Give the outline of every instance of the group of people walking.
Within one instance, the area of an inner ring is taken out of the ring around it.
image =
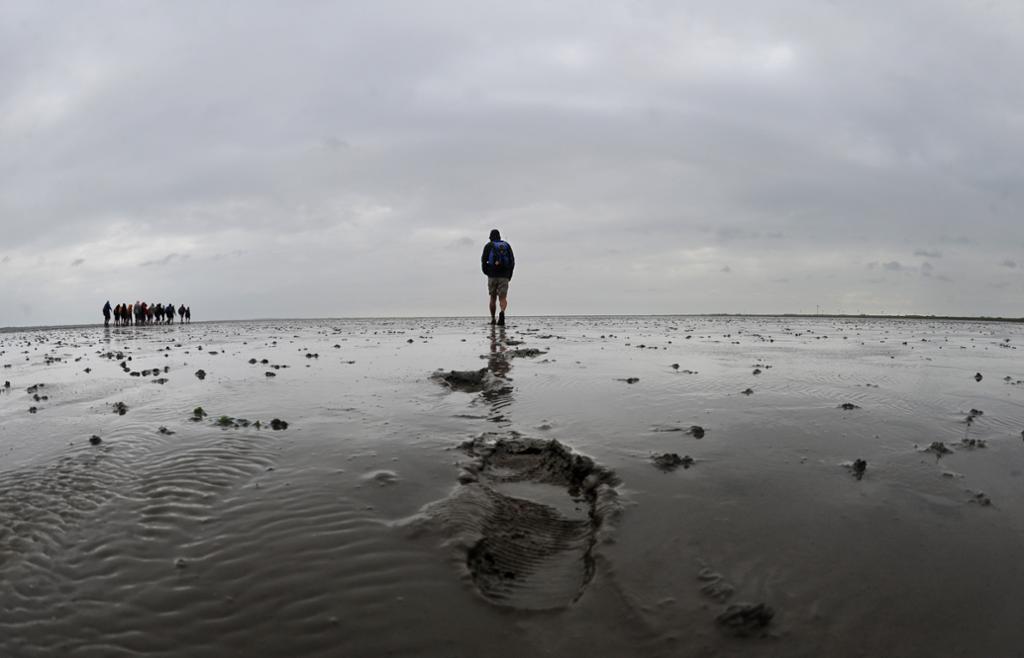
[[[117,304],[113,308],[108,300],[102,310],[104,318],[104,326],[109,326],[112,316],[115,326],[122,326],[156,324],[172,324],[177,313],[180,323],[191,323],[191,308],[181,304],[176,311],[173,304],[163,305],[159,303],[150,304],[138,301],[133,304],[129,303]]]

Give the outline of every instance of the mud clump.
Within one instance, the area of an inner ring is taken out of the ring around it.
[[[944,455],[951,454],[953,451],[946,446],[943,442],[937,441],[932,443],[923,451],[932,453],[940,457]]]
[[[716,617],[716,621],[720,628],[732,635],[740,637],[747,637],[762,633],[764,628],[771,622],[775,614],[771,607],[763,603],[754,604],[750,603],[737,603],[730,605]]]
[[[851,410],[860,409],[861,407],[853,403],[847,402],[843,402],[838,408],[845,410]]]
[[[271,420],[270,425],[271,429],[276,431],[285,430],[288,428],[288,422],[275,418]]]
[[[431,378],[453,390],[465,392],[481,392],[493,388],[495,384],[495,377],[486,367],[478,370],[462,371],[452,370],[447,372],[439,371],[433,374]]]
[[[970,449],[981,448],[987,448],[987,443],[984,439],[966,438],[966,437],[960,441],[959,446]]]
[[[641,380],[637,377],[630,377],[626,378],[620,378],[615,381],[620,381],[624,382],[628,384],[634,384],[639,382]]]
[[[546,354],[546,351],[535,348],[519,348],[505,352],[505,356],[508,358],[534,358]]]
[[[200,369],[195,372],[195,376],[200,380],[204,380],[207,374],[203,369]]]
[[[92,435],[89,439],[90,444],[96,446],[94,445],[98,445],[103,442],[102,441],[101,437],[97,435]]]
[[[207,412],[200,406],[195,408],[192,413],[192,417],[191,420],[196,422],[200,421],[207,416]]]
[[[972,504],[976,504],[980,506],[987,507],[992,505],[991,499],[983,492],[977,491],[979,492],[972,492],[972,495],[968,502]]]
[[[979,371],[974,377],[974,379],[978,382],[982,381],[983,377],[983,376]]]
[[[746,395],[748,396],[753,394],[755,392],[750,388],[744,389],[746,390],[741,391],[741,394]]]
[[[120,401],[113,404],[112,407],[113,412],[119,415],[126,415],[128,408],[126,404]]]
[[[685,469],[690,468],[694,463],[694,459],[688,455],[681,457],[675,453],[666,453],[658,455],[653,455],[652,460],[655,466],[661,470],[666,472],[670,472],[675,470],[681,466]]]
[[[849,467],[854,477],[859,481],[864,477],[867,466],[867,461],[858,457]]]
[[[696,425],[692,425],[687,432],[690,435],[697,439],[701,439],[705,436],[706,430],[702,426]]]

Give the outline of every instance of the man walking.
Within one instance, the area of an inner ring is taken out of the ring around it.
[[[489,241],[484,247],[481,262],[483,272],[488,278],[489,307],[492,325],[504,326],[509,283],[512,277],[515,264],[514,256],[510,245],[501,239],[500,233],[496,228],[490,231]],[[496,303],[500,301],[500,313],[495,321]]]

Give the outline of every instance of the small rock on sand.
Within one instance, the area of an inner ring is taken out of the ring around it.
[[[857,405],[849,402],[845,402],[838,406],[844,410],[855,410],[861,408]]]
[[[750,388],[745,389],[740,393],[748,396],[753,394],[755,392]]]
[[[202,369],[200,369],[195,372],[195,376],[199,379],[201,380],[205,379],[206,375],[206,372]]]
[[[655,466],[664,471],[672,471],[681,466],[686,469],[693,465],[694,459],[688,455],[681,457],[675,453],[665,453],[658,455],[651,456]]]
[[[381,486],[393,485],[399,483],[399,477],[396,472],[388,470],[380,470],[367,473],[361,477],[366,481],[371,481]]]
[[[855,460],[850,468],[854,476],[857,480],[861,480],[866,472],[867,462],[863,459],[859,458]]]
[[[972,496],[969,500],[970,503],[977,504],[981,506],[991,506],[992,502],[990,498],[983,492],[979,491],[980,492],[972,492]]]
[[[976,381],[980,382],[983,378],[983,375],[979,372],[980,373],[976,373],[975,377],[974,377]]]
[[[716,621],[720,627],[734,635],[741,636],[748,636],[758,632],[770,623],[774,616],[774,610],[766,604],[737,603],[730,605],[721,613],[717,616]]]
[[[687,433],[691,435],[695,438],[699,439],[703,438],[705,434],[705,430],[703,427],[696,425],[692,425],[689,429]]]
[[[270,425],[273,430],[285,430],[288,426],[288,422],[275,418],[271,420]]]
[[[925,449],[925,452],[930,452],[940,457],[947,454],[951,454],[953,452],[942,442],[937,441],[931,443],[928,448]]]
[[[99,445],[102,441],[101,437],[97,435],[92,435],[89,440],[90,444],[95,445]]]

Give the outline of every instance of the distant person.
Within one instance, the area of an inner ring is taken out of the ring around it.
[[[190,307],[185,307],[185,318],[187,323],[191,323],[191,312]]]
[[[186,308],[183,304],[179,306],[178,311],[179,319],[179,323],[184,323],[185,319],[185,314]]]
[[[108,299],[103,307],[102,312],[104,319],[104,326],[108,328],[110,320],[112,308],[110,303]]]
[[[157,324],[162,324],[164,320],[164,308],[162,304],[158,303],[154,305],[154,313]]]
[[[505,312],[507,308],[507,298],[509,283],[512,277],[515,264],[514,255],[510,244],[502,240],[498,229],[491,229],[489,240],[484,247],[481,262],[483,272],[488,278],[489,308],[492,325],[496,324],[500,326],[505,326]],[[500,313],[495,321],[496,302],[500,302]]]
[[[166,306],[166,324],[173,324],[174,317],[175,313],[175,308],[172,302]]]

